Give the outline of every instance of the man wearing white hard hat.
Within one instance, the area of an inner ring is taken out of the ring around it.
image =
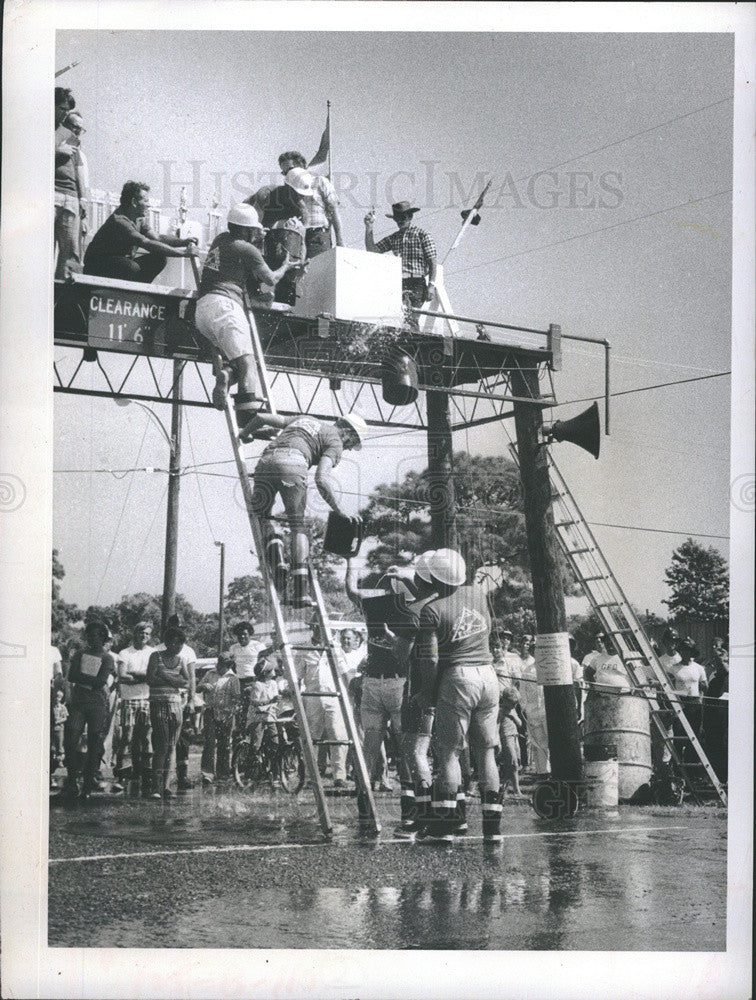
[[[367,650],[361,701],[361,723],[364,733],[363,743],[366,767],[372,778],[378,767],[382,746],[389,722],[399,745],[398,771],[403,791],[402,811],[407,809],[404,792],[412,783],[411,772],[403,751],[401,707],[407,672],[407,659],[398,654],[398,637],[404,629],[415,630],[420,621],[408,610],[416,595],[411,580],[396,567],[392,567],[381,577],[375,589],[358,588],[356,580],[356,569],[348,558],[345,580],[345,592],[365,618],[367,629]],[[361,793],[358,797],[358,809],[361,819],[369,819],[367,803]]]
[[[429,550],[419,555],[414,565],[414,585],[417,596],[416,600],[408,605],[408,610],[414,619],[411,627],[399,629],[397,633],[399,638],[397,652],[400,657],[406,657],[408,663],[407,680],[404,690],[401,711],[403,752],[412,774],[412,784],[402,785],[401,816],[400,826],[395,830],[395,835],[401,839],[413,839],[430,813],[432,773],[428,755],[434,720],[434,712],[422,709],[413,696],[422,689],[416,647],[421,612],[424,606],[437,595],[436,585],[430,572],[429,561],[435,550]]]
[[[431,820],[418,833],[418,841],[451,840],[455,834],[466,832],[466,814],[459,757],[469,732],[470,745],[475,757],[482,804],[484,842],[500,841],[501,805],[500,779],[494,753],[499,744],[498,725],[499,686],[493,667],[489,643],[491,623],[484,592],[476,586],[465,586],[466,564],[461,555],[453,549],[437,549],[427,562],[439,596],[426,603],[420,614],[420,628],[417,644],[422,687],[413,699],[423,711],[436,710],[435,737],[439,761],[439,778],[432,791]]]
[[[360,450],[367,430],[366,421],[357,413],[344,414],[331,425],[308,415],[286,417],[260,412],[251,421],[240,436],[244,439],[265,428],[272,428],[278,431],[259,459],[253,475],[252,506],[260,519],[265,545],[265,558],[281,595],[285,595],[287,576],[291,578],[290,603],[295,607],[309,607],[314,603],[309,591],[307,562],[309,555],[309,540],[304,526],[309,468],[315,467],[315,484],[320,494],[332,510],[347,518],[337,497],[338,485],[332,475],[333,468],[339,463],[344,450]],[[291,531],[291,574],[284,558],[282,540],[271,519],[273,506],[278,496],[282,499]]]
[[[272,290],[283,275],[297,265],[286,256],[280,268],[271,272],[259,249],[264,233],[257,212],[247,204],[232,206],[228,214],[228,229],[217,236],[210,247],[203,267],[195,315],[195,323],[199,331],[221,354],[230,364],[230,370],[223,366],[217,371],[213,402],[217,408],[223,409],[229,384],[238,382],[238,393],[235,400],[237,420],[242,430],[260,407],[256,394],[255,365],[249,321],[246,310],[255,304],[268,305],[272,299]]]

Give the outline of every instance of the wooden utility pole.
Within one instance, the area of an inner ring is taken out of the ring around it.
[[[426,391],[428,459],[428,490],[431,519],[431,540],[434,548],[457,548],[456,507],[453,473],[453,447],[448,393],[441,391]]]
[[[225,573],[225,542],[215,542],[215,545],[219,547],[220,551],[219,601],[219,617],[217,643],[218,656],[220,656],[223,651],[224,619],[224,599],[225,583],[224,579]]]
[[[536,617],[539,634],[566,632],[566,617],[558,543],[552,508],[551,486],[545,448],[539,444],[542,424],[542,411],[538,405],[525,402],[514,402],[514,410],[518,453]],[[580,781],[582,777],[582,763],[576,702],[572,682],[565,684],[544,686],[544,694],[552,777],[568,781]],[[537,369],[518,369],[511,369],[512,396],[539,399],[540,395]]]
[[[179,503],[181,468],[181,450],[183,362],[174,358],[173,367],[173,395],[171,419],[171,440],[167,504],[163,593],[162,598],[162,632],[166,628],[169,617],[175,613],[176,577],[179,516]]]

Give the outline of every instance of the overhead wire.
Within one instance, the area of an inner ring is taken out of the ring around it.
[[[132,568],[126,581],[124,588],[127,593],[137,567],[139,565],[158,514],[162,508],[162,505],[167,493],[168,487],[167,480],[162,494],[155,507],[151,521],[143,540],[139,551],[132,565]]]
[[[455,276],[532,253],[536,253],[586,237],[614,230],[622,226],[656,217],[665,213],[687,207],[693,203],[697,204],[724,195],[732,193],[732,188],[728,188],[707,195],[689,199],[685,202],[681,203],[628,219],[606,226],[567,237],[539,246],[530,248],[448,272],[448,276]]]
[[[201,504],[211,539],[215,545],[217,540],[210,520],[201,486],[200,474],[197,470],[196,461],[196,456],[194,451],[190,424],[187,413],[186,420],[186,424],[190,448],[195,465],[193,469],[185,469],[181,472],[194,473]]]
[[[514,183],[519,183],[539,174],[550,171],[577,161],[594,154],[616,146],[687,118],[723,104],[732,105],[733,95],[728,96],[643,129],[639,131],[581,153],[547,167],[532,171],[514,180]],[[442,212],[452,210],[458,206],[446,205],[439,209],[432,210],[426,213],[426,218]]]

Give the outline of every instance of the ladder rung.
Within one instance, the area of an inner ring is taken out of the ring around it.
[[[577,525],[579,522],[575,520],[565,520],[563,521],[556,521],[554,526],[557,528]]]
[[[352,746],[354,743],[350,740],[312,740],[313,745],[322,746]]]
[[[574,555],[587,553],[596,551],[594,547],[580,547],[582,548],[571,549],[567,550],[569,555]]]
[[[334,691],[312,692],[308,692],[300,692],[302,697],[309,698],[334,698],[341,699],[341,693]]]
[[[332,648],[331,646],[327,645],[300,645],[292,645],[291,649],[295,651],[326,651]]]
[[[629,627],[628,628],[611,630],[604,630],[604,634],[609,635],[625,635],[632,631]]]
[[[582,577],[582,582],[590,582],[602,580],[606,581],[610,578],[601,574],[599,575],[594,575],[590,576]]]
[[[621,602],[612,601],[610,602],[605,602],[596,604],[595,607],[598,608],[621,607]]]

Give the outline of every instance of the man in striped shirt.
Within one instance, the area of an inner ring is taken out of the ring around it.
[[[434,296],[437,265],[435,244],[427,232],[413,225],[413,217],[419,210],[406,200],[392,204],[392,212],[386,216],[393,219],[399,228],[396,232],[385,237],[376,243],[373,236],[375,210],[371,209],[365,217],[365,247],[369,252],[380,253],[391,252],[402,259],[402,287],[405,304],[412,308],[420,308]]]

